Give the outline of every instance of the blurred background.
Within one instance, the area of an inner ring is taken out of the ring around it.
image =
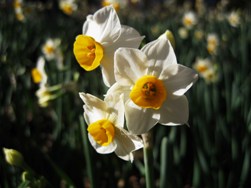
[[[154,181],[156,187],[169,188],[246,188],[251,187],[251,53],[251,2],[246,0],[135,0],[109,0],[103,1],[82,0],[0,0],[0,167],[0,187],[6,188],[27,187],[64,187],[135,188],[145,187],[144,166],[142,150],[136,152],[134,163],[123,161],[114,154],[103,155],[97,154],[86,139],[86,126],[83,120],[83,103],[77,92],[87,92],[102,98],[107,89],[103,84],[100,69],[86,73],[78,64],[73,55],[73,45],[76,36],[82,32],[82,26],[88,14],[92,14],[101,7],[112,3],[116,9],[122,24],[134,27],[141,35],[145,35],[142,45],[156,39],[168,29],[173,35],[172,43],[179,63],[194,69],[199,73],[199,80],[187,93],[190,111],[189,126],[166,127],[158,125],[153,128]],[[13,149],[19,152],[16,156],[25,160],[25,165],[15,164],[15,157],[10,164],[5,159],[4,148]],[[41,68],[45,71],[41,76],[38,72]],[[47,83],[41,85],[41,79]]]

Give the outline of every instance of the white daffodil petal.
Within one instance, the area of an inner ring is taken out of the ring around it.
[[[102,146],[97,143],[89,133],[88,136],[90,142],[94,149],[96,149],[97,152],[101,154],[106,154],[114,152],[117,146],[116,142],[113,142],[107,146]]]
[[[124,101],[127,101],[129,98],[129,94],[131,90],[130,91],[130,87],[128,87],[121,85],[117,83],[114,84],[114,85],[109,88],[109,90],[108,90],[106,95],[114,94],[119,95],[123,94]]]
[[[130,100],[125,105],[125,114],[127,123],[128,131],[132,133],[138,135],[145,133],[150,130],[150,129],[156,125],[159,119],[158,111],[151,109],[150,108],[146,109],[139,107],[136,105]]]
[[[115,152],[117,155],[119,157],[125,160],[130,160],[131,162],[133,161],[133,157],[132,152],[141,148],[143,148],[143,143],[141,139],[138,136],[130,134],[125,130],[123,129],[116,128],[116,137],[115,139],[117,144],[117,148],[116,148]]]
[[[86,35],[93,37],[97,41],[102,43],[103,41],[106,42],[111,42],[115,40],[119,37],[121,26],[118,16],[116,12],[112,6],[107,6],[97,11],[93,16],[91,15],[88,16],[86,21],[83,26],[83,34]]]
[[[178,65],[177,68],[177,73],[174,75],[169,75],[169,78],[165,81],[166,89],[169,91],[167,92],[171,92],[175,95],[180,96],[184,94],[196,81],[198,77],[197,73],[194,70],[184,66],[180,65]],[[168,72],[166,72],[162,74],[164,75]]]
[[[112,107],[113,108],[109,108],[109,115],[107,119],[109,119],[112,123],[118,127],[124,128],[124,107],[123,94],[115,93],[108,93],[110,94],[106,95],[104,100],[108,106]]]
[[[150,66],[148,72],[158,77],[160,73],[164,70],[169,66],[173,64],[177,64],[176,56],[172,47],[170,43],[167,38],[158,38],[158,39],[147,44],[142,48],[142,50],[146,55],[148,59],[148,60],[152,60],[154,62],[153,65]]]
[[[89,124],[97,121],[98,120],[103,119],[107,117],[107,108],[105,102],[101,100],[96,97],[89,94],[81,93],[79,93],[80,97],[83,101],[85,103],[84,108],[84,115],[86,122],[87,120]]]
[[[114,68],[114,53],[117,49],[121,47],[125,47],[138,48],[141,42],[144,37],[141,37],[138,32],[134,29],[130,27],[126,26],[123,26],[121,29],[121,34],[120,36],[116,41],[112,42],[108,42],[104,43],[105,50],[104,54],[105,53],[103,58],[101,62],[101,68],[103,79],[104,82],[107,87],[109,87],[115,83]]]
[[[163,105],[163,106],[160,110],[160,118],[159,123],[164,124],[162,125],[167,125],[171,126],[176,125],[181,125],[187,123],[189,114],[188,102],[186,96],[183,96],[185,95],[179,97],[173,96],[169,96],[169,97]]]
[[[114,68],[115,78],[118,83],[122,85],[133,85],[139,77],[140,77],[146,74],[147,66],[147,58],[144,53],[137,49],[127,48],[119,48],[115,53],[115,63]]]
[[[102,75],[104,83],[107,87],[111,87],[116,81],[115,82],[114,69],[114,61],[113,57],[114,55],[113,53],[115,52],[107,53],[107,51],[103,58],[101,63],[101,67]]]
[[[45,67],[44,69],[45,64],[45,60],[42,56],[40,57],[39,58],[37,62],[37,68],[41,74],[42,75],[42,79],[39,85],[41,86],[39,87],[44,87],[47,83],[48,77],[45,71]]]
[[[172,77],[177,74],[179,69],[179,65],[177,64],[173,64],[167,67],[163,70],[161,72],[159,76],[159,79],[164,81],[170,79],[168,78]]]
[[[117,41],[115,41],[116,43],[114,47],[117,49],[117,48],[122,47],[138,48],[139,47],[141,42],[144,38],[144,36],[140,36],[140,33],[139,35],[138,31],[131,27],[124,25],[122,25],[121,28],[121,32],[119,37]]]

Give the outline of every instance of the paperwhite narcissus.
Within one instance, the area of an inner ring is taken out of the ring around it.
[[[59,7],[65,14],[70,15],[75,11],[77,10],[77,5],[75,1],[76,0],[60,0],[59,3]]]
[[[45,43],[44,43],[42,47],[42,51],[45,56],[45,58],[49,61],[54,59],[60,54],[59,50],[59,46],[61,42],[61,40],[57,38],[56,39],[48,38]]]
[[[190,11],[186,13],[185,13],[182,19],[182,22],[185,28],[186,27],[188,29],[194,28],[192,27],[197,24],[197,18],[194,12]]]
[[[198,72],[201,77],[205,79],[206,83],[213,83],[217,81],[218,81],[219,77],[218,66],[209,59],[208,58],[204,59],[200,58],[197,58],[195,64],[194,62],[193,68]]]
[[[45,61],[43,57],[39,57],[37,63],[36,68],[33,68],[31,74],[32,74],[32,78],[34,82],[35,83],[39,83],[41,87],[45,85],[46,85],[47,81],[48,78],[46,73],[45,70],[44,65],[45,67]]]
[[[141,50],[129,48],[121,48],[116,51],[115,56],[115,78],[117,82],[108,90],[108,94],[113,93],[124,93],[125,114],[128,130],[132,133],[137,134],[141,134],[145,133],[158,123],[165,125],[178,125],[187,123],[189,111],[187,98],[184,94],[193,84],[197,79],[198,76],[195,71],[177,63],[175,54],[171,45],[167,38],[162,37],[145,45]]]
[[[144,37],[140,36],[138,32],[134,28],[127,26],[121,25],[118,16],[112,5],[104,7],[99,10],[93,15],[88,15],[86,20],[83,26],[83,30],[82,34],[77,36],[74,43],[74,47],[73,51],[77,61],[83,69],[84,68],[87,72],[95,69],[101,65],[101,67],[104,83],[109,87],[115,83],[114,72],[114,51],[120,47],[125,47],[138,48],[141,42]]]
[[[209,54],[213,55],[217,54],[217,49],[219,45],[219,40],[218,36],[214,33],[209,33],[207,36],[207,49],[209,53]]]
[[[227,19],[229,23],[232,27],[238,27],[239,26],[241,22],[240,21],[240,15],[238,11],[232,11],[231,13],[227,15]]]
[[[114,152],[119,157],[125,160],[133,161],[133,156],[132,152],[139,149],[143,147],[143,143],[141,139],[135,135],[131,134],[123,128],[124,126],[124,109],[122,95],[118,96],[112,95],[107,95],[103,101],[96,97],[92,95],[84,93],[78,93],[85,104],[84,107],[84,118],[88,126],[88,136],[92,146],[96,149],[97,153],[106,154]]]

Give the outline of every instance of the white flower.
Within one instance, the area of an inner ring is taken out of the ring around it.
[[[61,95],[62,95],[63,91],[62,90],[62,85],[60,84],[58,85],[50,86],[44,85],[40,86],[38,90],[36,91],[36,95],[38,99],[38,103],[40,107],[47,107],[51,101],[56,99],[57,98]]]
[[[198,58],[197,57],[195,64],[194,62],[193,68],[198,72],[201,77],[205,79],[206,83],[212,83],[218,81],[219,77],[218,68],[212,61],[207,58],[206,59]]]
[[[43,86],[46,85],[47,81],[48,78],[44,68],[45,64],[45,61],[43,57],[39,57],[37,63],[36,68],[33,68],[32,71],[32,76],[34,83],[39,83],[41,88]]]
[[[219,80],[219,76],[218,67],[216,66],[213,67],[204,72],[202,76],[208,84],[210,83],[214,83],[218,81]]]
[[[59,46],[61,42],[61,40],[59,39],[54,39],[48,38],[50,39],[47,39],[45,43],[44,43],[42,47],[42,51],[45,56],[46,59],[48,60],[52,60],[56,58],[60,53],[59,52]]]
[[[194,69],[201,74],[202,74],[209,69],[211,69],[213,65],[212,66],[212,62],[208,59],[197,58],[196,61],[193,66]]]
[[[177,63],[175,54],[169,41],[163,37],[147,44],[141,50],[129,48],[121,48],[116,51],[115,56],[115,78],[117,82],[108,91],[108,93],[124,93],[125,103],[125,114],[128,130],[135,134],[141,134],[145,133],[158,123],[165,125],[178,125],[187,123],[189,111],[187,98],[184,94],[193,84],[197,79],[197,75],[194,70],[191,69]]]
[[[197,22],[197,17],[194,12],[190,11],[186,13],[185,13],[182,19],[182,22],[184,26],[188,29],[190,29],[194,27],[195,24],[196,26]]]
[[[25,21],[25,17],[23,11],[23,1],[21,0],[14,0],[14,3],[13,3],[16,16],[16,18],[20,21]]]
[[[128,2],[124,0],[102,0],[102,6],[106,6],[113,5],[114,9],[117,11],[121,8],[125,8],[127,6]]]
[[[77,10],[77,5],[75,1],[76,0],[60,0],[59,5],[59,7],[65,14],[70,15],[75,11]]]
[[[209,53],[209,54],[213,55],[217,54],[218,44],[219,46],[219,41],[218,36],[214,33],[209,33],[207,36],[207,49]]]
[[[103,101],[92,95],[83,93],[79,93],[81,98],[85,104],[84,107],[84,116],[85,120],[88,125],[88,135],[91,145],[95,148],[98,153],[105,154],[115,152],[116,155],[122,159],[127,160],[133,161],[133,156],[132,152],[139,149],[143,147],[142,140],[138,137],[129,133],[124,128],[124,109],[122,97],[123,96],[107,95]]]
[[[232,27],[238,27],[238,26],[240,23],[240,17],[239,12],[235,11],[232,11],[231,13],[227,15],[227,19],[229,23]]]
[[[138,48],[143,38],[136,30],[128,26],[121,25],[117,13],[112,6],[106,6],[99,10],[93,15],[88,15],[86,20],[83,26],[83,31],[82,35],[78,35],[74,44],[74,54],[77,60],[81,67],[88,71],[94,70],[96,68],[101,64],[101,68],[104,82],[108,87],[115,83],[114,72],[114,51],[120,47],[127,47]]]

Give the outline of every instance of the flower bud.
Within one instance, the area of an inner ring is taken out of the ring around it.
[[[165,33],[164,33],[158,38],[164,38],[164,37],[168,39],[170,42],[173,48],[175,48],[175,40],[173,35],[171,31],[170,30],[166,30]]]
[[[3,151],[5,155],[5,158],[6,162],[10,164],[11,165],[19,167],[22,167],[24,163],[24,160],[22,154],[16,150],[12,149],[3,148]]]

